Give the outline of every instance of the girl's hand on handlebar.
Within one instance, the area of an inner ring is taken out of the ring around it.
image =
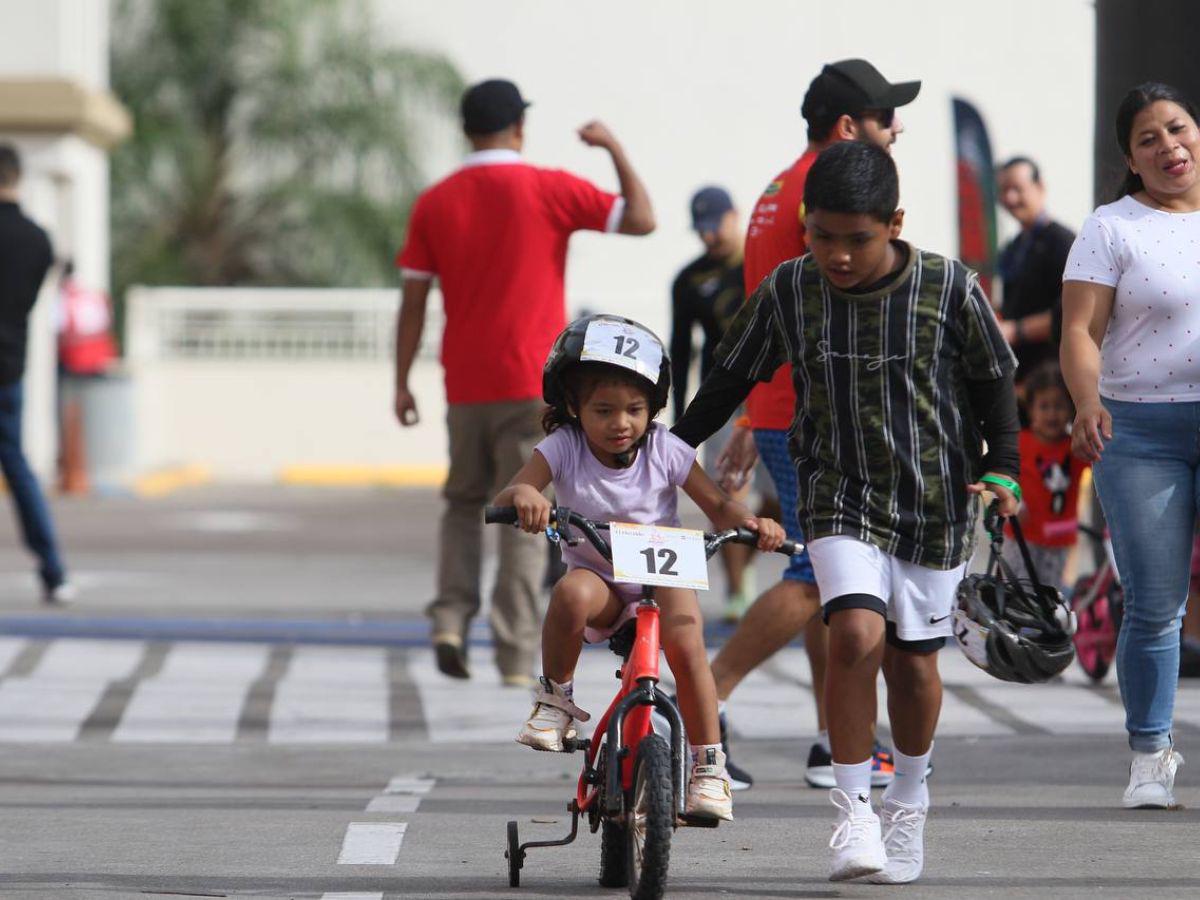
[[[517,510],[521,528],[529,533],[536,534],[543,532],[548,526],[552,505],[540,492],[530,485],[524,484],[517,484],[513,490],[511,504]]]
[[[758,518],[748,517],[742,525],[747,528],[758,533],[759,537],[757,545],[757,549],[764,552],[771,552],[779,548],[786,538],[786,534],[782,526],[773,519],[765,517]]]

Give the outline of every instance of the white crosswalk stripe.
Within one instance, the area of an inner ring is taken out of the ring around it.
[[[511,743],[530,706],[530,692],[500,685],[489,647],[472,647],[473,678],[467,682],[442,677],[424,646],[398,651],[376,648],[301,645],[284,647],[252,643],[180,642],[154,648],[141,641],[62,639],[43,643],[3,636],[0,645],[0,743],[67,742],[83,738],[128,743],[226,744],[239,740],[263,740],[272,744],[381,744],[395,737],[427,739],[435,743]],[[1113,678],[1094,688],[1076,666],[1059,683],[1017,686],[989,678],[952,647],[939,656],[946,689],[939,734],[985,738],[1025,733],[1120,735],[1124,716]],[[732,733],[740,739],[806,739],[812,736],[816,721],[805,651],[788,647],[742,682],[728,706]],[[598,719],[616,691],[616,658],[603,649],[585,650],[576,674],[575,700]],[[1200,683],[1185,679],[1176,698],[1176,721],[1192,728],[1200,728]],[[424,719],[418,734],[399,733],[391,720],[394,710],[418,707]],[[389,787],[388,794],[417,795],[425,788],[419,781]],[[886,709],[886,689],[880,680],[880,710]],[[663,664],[664,687],[671,688],[670,674]],[[412,801],[379,801],[401,807]]]
[[[120,742],[158,742],[229,743],[236,735],[239,714],[250,686],[259,676],[267,663],[268,649],[265,645],[244,644],[177,643],[172,648],[159,674],[144,681],[138,686],[112,736],[112,740]]]

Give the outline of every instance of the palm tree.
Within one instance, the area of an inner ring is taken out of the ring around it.
[[[392,262],[412,200],[422,183],[417,148],[430,131],[446,130],[463,81],[443,56],[383,43],[362,0],[121,0],[114,9],[112,59],[113,89],[134,115],[135,133],[112,159],[112,203],[115,295],[121,299],[130,284],[365,286],[395,283]]]

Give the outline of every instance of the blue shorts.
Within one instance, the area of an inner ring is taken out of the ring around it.
[[[798,483],[794,465],[788,450],[787,430],[755,429],[753,433],[758,452],[774,483],[781,510],[781,522],[789,539],[802,542],[804,539],[799,526],[798,511]],[[807,550],[794,556],[781,578],[811,584],[817,583]]]

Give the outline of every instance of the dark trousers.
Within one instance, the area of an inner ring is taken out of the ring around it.
[[[25,545],[39,559],[39,573],[44,587],[53,588],[63,582],[65,575],[59,554],[49,509],[39,485],[24,456],[21,441],[21,426],[23,402],[23,386],[21,380],[0,386],[0,467],[16,506],[19,523]]]

